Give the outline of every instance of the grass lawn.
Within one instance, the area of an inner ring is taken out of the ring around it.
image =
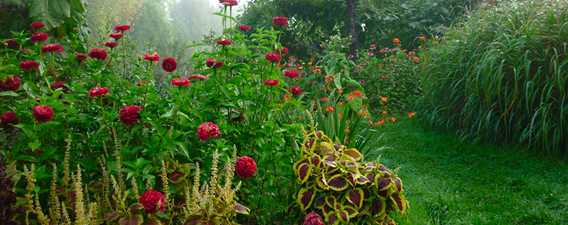
[[[407,197],[411,207],[405,217],[396,218],[399,224],[418,224],[453,225],[458,224],[501,225],[564,225],[568,224],[568,164],[546,159],[518,149],[462,142],[459,137],[449,134],[442,134],[420,128],[417,122],[405,121],[397,124],[390,124],[380,129],[384,132],[378,146],[388,146],[387,148],[372,151],[368,158],[380,157],[380,161],[392,168],[399,167],[399,175],[403,180]]]

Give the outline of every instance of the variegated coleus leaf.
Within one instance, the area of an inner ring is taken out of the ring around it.
[[[323,158],[323,162],[325,166],[334,168],[337,167],[337,163],[336,158],[334,155],[325,155]]]
[[[325,197],[325,201],[326,205],[332,208],[335,208],[337,201],[336,197],[332,195],[329,195]]]
[[[322,210],[326,203],[325,201],[325,197],[321,196],[322,197],[317,197],[314,201],[313,203],[315,208]]]
[[[371,203],[369,210],[369,213],[373,216],[375,217],[384,215],[386,210],[386,201],[383,199],[379,197],[372,200]]]
[[[250,213],[250,209],[247,207],[237,202],[236,201],[234,208],[236,213],[245,215],[249,215]]]
[[[349,182],[342,174],[338,174],[329,178],[329,179],[327,182],[329,188],[335,191],[342,191],[348,188],[349,186]]]
[[[331,155],[335,153],[336,151],[334,147],[334,144],[329,142],[320,142],[317,150],[316,151],[317,154],[326,155]]]
[[[384,191],[389,190],[387,189],[391,187],[392,183],[393,184],[390,178],[384,177],[385,176],[376,175],[374,184],[376,185],[378,191]]]
[[[324,224],[331,225],[335,225],[340,224],[341,221],[340,220],[338,215],[336,211],[330,211],[329,213],[325,214],[324,215],[324,219],[326,223]]]
[[[345,210],[337,210],[337,215],[339,219],[342,223],[342,224],[346,224],[349,223],[349,218],[350,220],[349,213]]]
[[[348,214],[348,217],[351,219],[357,217],[359,214],[359,210],[351,206],[344,206],[343,210],[344,209]]]
[[[305,160],[299,161],[294,165],[295,173],[299,183],[302,184],[306,182],[310,176],[312,171],[312,167],[308,160],[306,158]]]
[[[302,211],[305,211],[310,207],[314,200],[316,195],[315,189],[302,188],[298,193],[297,197],[297,201]]]
[[[396,187],[398,192],[402,192],[404,190],[403,187],[402,180],[400,178],[396,177],[395,179],[394,177],[394,183]]]
[[[347,201],[353,205],[359,208],[361,208],[365,199],[364,191],[362,189],[358,188],[355,188],[357,189],[353,189],[347,192],[346,196],[345,196]]]
[[[362,160],[362,155],[358,150],[353,148],[350,148],[343,151],[344,154],[349,156],[355,160],[355,161],[359,161]]]
[[[389,199],[395,208],[402,213],[405,213],[408,207],[408,203],[404,196],[401,194],[397,193],[393,193],[390,197]]]
[[[315,154],[310,157],[310,162],[313,166],[318,167],[322,164],[322,160],[320,156],[316,154]]]

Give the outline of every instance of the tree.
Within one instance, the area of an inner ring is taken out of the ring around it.
[[[356,56],[356,52],[358,48],[359,42],[359,35],[357,15],[357,6],[358,0],[346,0],[347,6],[347,12],[349,20],[348,27],[346,30],[350,30],[349,31],[351,38],[350,54],[355,57]]]

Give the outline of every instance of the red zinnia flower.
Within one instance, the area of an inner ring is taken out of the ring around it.
[[[174,86],[179,87],[189,87],[191,84],[189,79],[185,78],[174,78],[171,80],[171,84]]]
[[[206,122],[199,125],[197,130],[198,138],[203,141],[205,141],[212,138],[216,138],[220,137],[221,133],[220,132],[219,126],[212,122]]]
[[[39,106],[34,106],[32,109],[32,113],[34,117],[37,121],[41,123],[51,121],[54,115],[54,112],[52,108],[49,106],[41,105],[37,105]]]
[[[140,114],[139,114],[143,107],[134,105],[128,105],[120,109],[119,113],[119,117],[122,122],[127,125],[132,125],[136,123],[140,118]]]
[[[195,75],[191,75],[189,78],[189,80],[204,80],[208,79],[208,76],[199,74],[193,74]]]
[[[129,30],[130,29],[130,25],[124,24],[120,25],[116,25],[114,28],[115,31],[120,32],[124,32]]]
[[[31,23],[32,30],[33,29],[37,29],[35,30],[43,28],[45,25],[46,24],[40,21],[35,21]]]
[[[29,60],[25,60],[27,61],[22,61],[20,64],[20,68],[25,71],[28,72],[26,71],[38,70],[39,68],[39,63],[35,62],[37,61]]]
[[[60,89],[66,89],[66,87],[65,82],[61,81],[56,81],[54,82],[50,85],[51,89],[55,90]]]
[[[144,56],[144,60],[148,61],[157,62],[160,60],[160,57],[158,53],[156,52],[152,53],[154,54],[145,53]]]
[[[256,173],[257,167],[256,163],[254,159],[248,156],[243,156],[238,158],[235,164],[235,173],[240,177],[244,179],[251,177]]]
[[[304,220],[303,225],[324,225],[323,219],[320,216],[320,215],[315,212],[311,212],[305,216]]]
[[[162,63],[162,67],[165,71],[170,72],[174,72],[177,68],[177,64],[176,59],[172,57],[167,57],[169,58],[165,58]]]
[[[238,5],[238,1],[236,0],[220,0],[219,2],[224,5],[227,6],[234,6]]]
[[[116,40],[118,40],[122,38],[123,36],[123,34],[121,33],[113,33],[109,35],[111,36],[110,37]]]
[[[111,48],[111,49],[116,47],[118,46],[118,42],[112,41],[107,41],[109,42],[106,42],[103,44],[107,47]]]
[[[89,90],[89,95],[92,97],[97,97],[102,96],[107,94],[109,90],[107,87],[95,87]]]
[[[87,54],[83,53],[76,53],[75,56],[76,60],[80,62],[82,62],[87,59]]]
[[[289,49],[286,47],[284,47],[279,51],[283,54],[288,54],[289,53]]]
[[[212,58],[208,58],[206,61],[206,65],[211,68],[212,67],[214,67],[216,63],[216,60]]]
[[[150,189],[143,193],[143,194],[139,199],[139,203],[143,205],[146,213],[156,213],[157,211],[164,212],[166,209],[166,201],[165,196],[161,192]]]
[[[276,63],[281,61],[281,57],[279,53],[277,52],[269,52],[271,53],[267,53],[265,57],[267,60],[273,63]]]
[[[241,31],[249,31],[253,28],[251,26],[247,25],[240,25],[239,28]]]
[[[266,80],[264,81],[265,85],[270,86],[276,86],[280,83],[279,82],[278,80]]]
[[[217,42],[217,44],[224,46],[228,46],[232,44],[232,40],[223,38],[221,40],[220,38]]]
[[[330,113],[335,111],[335,108],[332,106],[327,106],[325,109],[325,111]]]
[[[46,41],[49,37],[50,36],[46,33],[42,32],[35,32],[37,33],[33,33],[31,37],[31,41],[35,43],[36,42],[41,42]]]
[[[276,16],[274,17],[273,18],[273,23],[275,26],[279,26],[283,27],[288,26],[288,17],[282,16]]]
[[[297,96],[301,94],[302,94],[303,90],[302,91],[301,87],[297,86],[294,86],[289,89],[289,90],[293,95]]]
[[[1,79],[0,82],[0,91],[16,91],[20,88],[21,82],[21,81],[20,77],[13,75],[8,77],[2,81]]]
[[[105,49],[101,48],[94,48],[89,52],[89,56],[92,58],[94,58],[100,60],[104,60],[106,59],[108,55]]]
[[[17,116],[15,112],[9,111],[8,112],[4,112],[0,117],[0,123],[3,124],[9,124],[13,123],[17,120]]]
[[[291,78],[297,78],[299,75],[297,71],[293,69],[292,70],[288,70],[284,71],[284,76]]]
[[[45,53],[51,52],[56,53],[60,53],[64,51],[64,49],[62,45],[58,44],[47,44],[43,46],[42,45],[41,51]]]

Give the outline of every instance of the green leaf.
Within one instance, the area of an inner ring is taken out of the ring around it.
[[[2,91],[4,92],[0,92],[0,97],[18,97],[19,95],[19,94],[13,91]]]

